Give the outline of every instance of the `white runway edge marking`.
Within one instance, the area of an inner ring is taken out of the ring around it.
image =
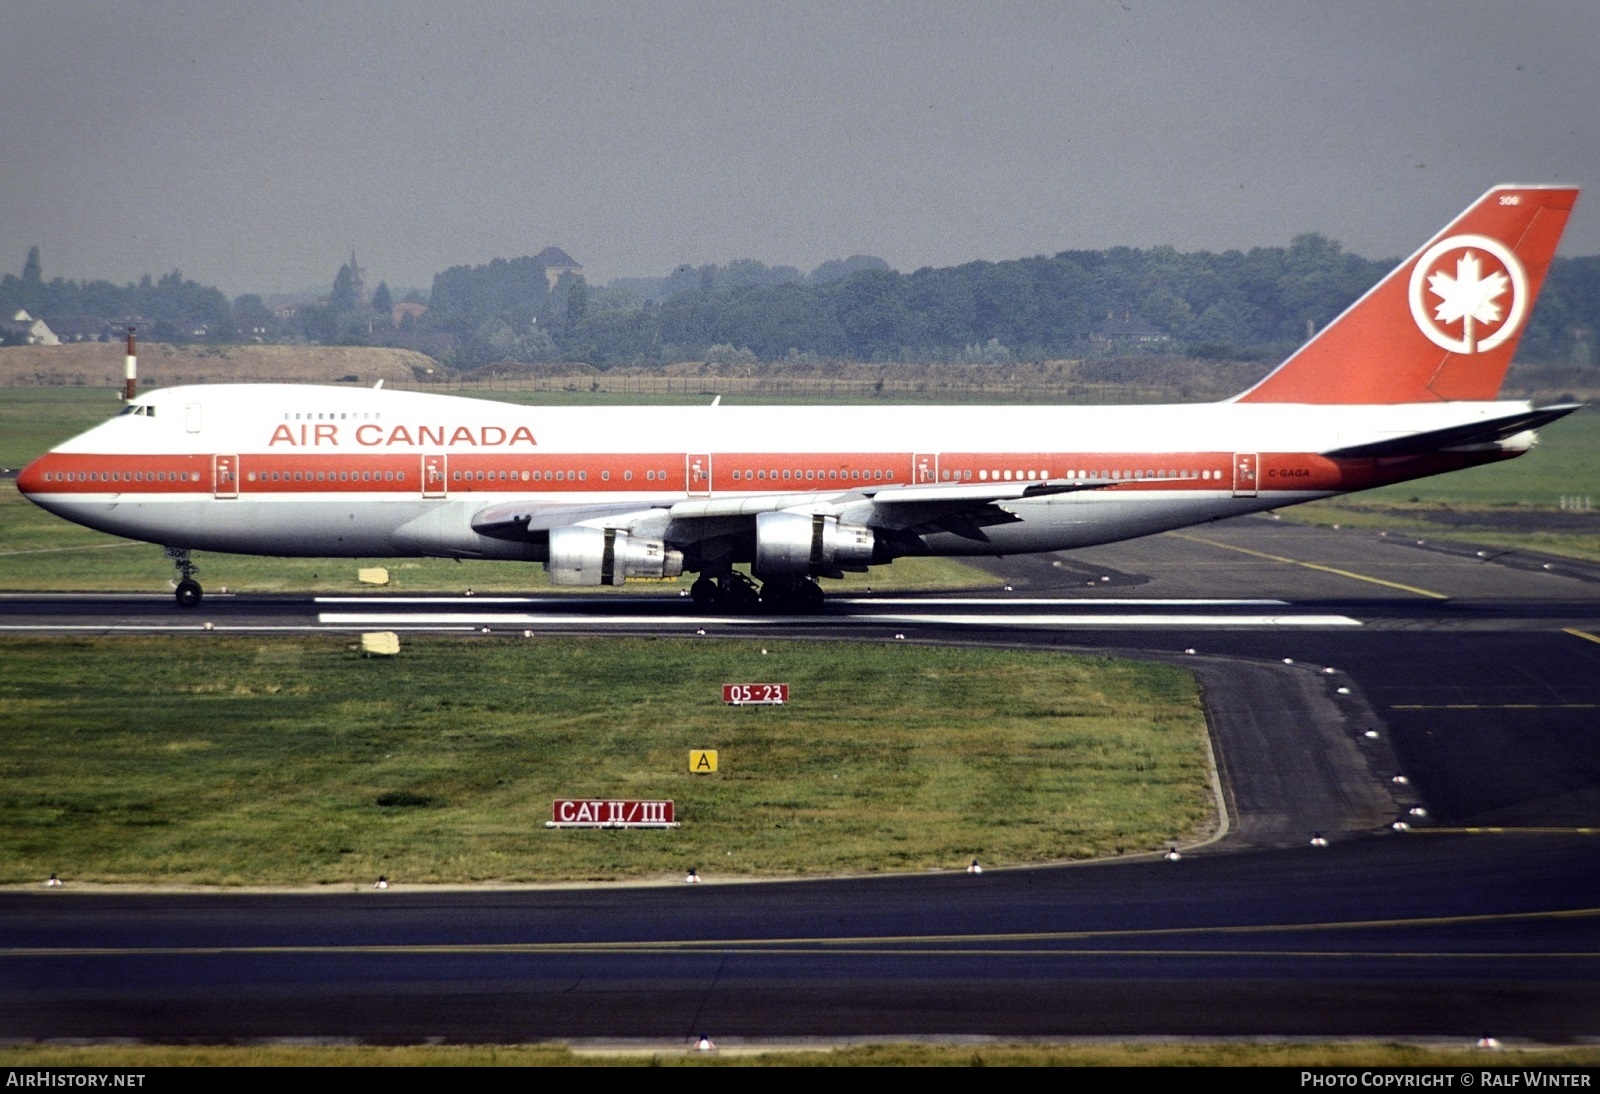
[[[1098,597],[1006,598],[916,597],[829,598],[828,603],[873,606],[979,606],[1040,607],[1045,606],[1068,607],[1140,607],[1288,607],[1290,602],[1279,599],[1222,599],[1102,598]]]
[[[1087,627],[1298,627],[1362,626],[1359,620],[1337,615],[1111,614],[972,614],[956,615],[853,615],[834,619],[826,616],[800,617],[807,624],[855,626],[874,623],[904,625],[925,624],[971,626],[1080,628]],[[572,626],[601,627],[636,627],[640,621],[634,618],[579,614],[471,613],[396,613],[321,613],[317,620],[327,626],[447,627],[467,625],[534,628]],[[771,626],[774,616],[677,616],[670,623],[685,626]]]
[[[1021,615],[887,615],[850,618],[908,625],[931,623],[945,625],[986,625],[1054,627],[1064,629],[1083,627],[1228,627],[1362,626],[1361,622],[1347,616],[1331,615],[1302,615],[1110,614],[1075,614]]]
[[[1045,606],[1160,607],[1288,607],[1290,602],[1279,599],[1189,599],[1060,597],[1056,598],[870,597],[830,597],[828,603],[842,605],[900,607],[904,606],[1039,607]],[[504,596],[417,596],[395,597],[377,594],[365,596],[320,596],[313,599],[315,604],[342,605],[451,605],[572,605],[571,596],[518,597]],[[627,602],[653,601],[659,598],[628,597]]]
[[[311,624],[288,625],[216,624],[208,632],[202,623],[179,626],[152,623],[148,624],[110,624],[0,625],[0,632],[55,633],[85,633],[92,634],[115,633],[165,634],[236,633],[245,634],[274,632],[291,633],[315,633],[321,630],[357,630],[362,628],[317,627]],[[468,632],[478,629],[470,626],[411,628],[423,630]]]

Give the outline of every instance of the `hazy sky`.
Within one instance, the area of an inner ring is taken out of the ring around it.
[[[9,0],[0,33],[0,271],[19,273],[29,244],[41,244],[46,277],[132,279],[175,269],[233,295],[327,284],[354,244],[371,280],[427,288],[438,269],[565,247],[596,282],[745,257],[808,269],[829,258],[875,253],[899,269],[1120,245],[1215,249],[1285,244],[1296,232],[1320,231],[1369,258],[1405,254],[1495,182],[1600,183],[1600,3],[1573,2],[1153,2],[1146,0],[1023,2],[389,2]],[[1600,254],[1600,188],[1579,203],[1562,252]]]

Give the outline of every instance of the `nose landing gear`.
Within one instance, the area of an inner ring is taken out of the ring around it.
[[[167,547],[166,552],[167,557],[172,560],[180,576],[175,586],[175,596],[177,604],[184,608],[193,608],[199,605],[203,596],[202,586],[193,578],[198,569],[192,562],[189,549]]]

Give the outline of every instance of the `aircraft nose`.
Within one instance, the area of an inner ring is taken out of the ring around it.
[[[36,493],[42,492],[45,480],[44,475],[48,463],[49,455],[38,458],[26,465],[17,475],[17,489],[25,496],[31,496]]]

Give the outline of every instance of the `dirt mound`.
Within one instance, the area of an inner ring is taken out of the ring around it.
[[[195,383],[373,383],[379,380],[412,382],[437,367],[433,359],[414,351],[391,348],[259,345],[215,346],[177,346],[148,342],[138,347],[140,389]],[[0,386],[78,386],[122,388],[126,352],[122,342],[0,348]]]

